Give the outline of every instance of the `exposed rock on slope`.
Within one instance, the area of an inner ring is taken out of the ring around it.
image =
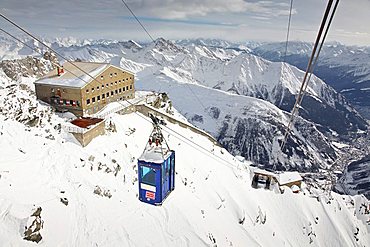
[[[363,194],[370,199],[370,155],[369,155],[359,160],[351,162],[346,168],[343,175],[336,186],[336,190],[343,193],[354,194]]]
[[[22,59],[10,60],[4,60],[0,61],[0,67],[3,71],[9,78],[13,80],[17,80],[21,77],[40,77],[44,75],[48,72],[55,67],[51,62],[58,64],[58,60],[54,54],[49,52],[45,52],[44,56],[42,59],[35,57],[28,56],[28,57]]]

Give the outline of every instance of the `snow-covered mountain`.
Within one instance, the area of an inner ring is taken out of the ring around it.
[[[194,124],[210,133],[231,152],[268,167],[276,166],[280,169],[288,169],[292,167],[301,171],[316,171],[329,168],[338,155],[328,138],[353,132],[366,128],[367,124],[346,102],[343,97],[316,77],[310,87],[301,112],[304,118],[298,118],[296,128],[288,142],[287,148],[282,152],[278,148],[288,121],[288,114],[283,110],[290,110],[295,96],[298,90],[303,72],[291,66],[280,63],[273,63],[245,52],[232,49],[211,48],[198,45],[181,46],[159,38],[155,43],[140,45],[132,41],[125,42],[111,41],[83,43],[66,47],[58,42],[52,43],[53,47],[70,59],[80,59],[90,61],[107,61],[136,73],[136,87],[144,90],[165,91],[169,94],[174,106]]]
[[[206,138],[175,124],[167,123],[168,127],[192,140],[211,152],[214,156],[195,148],[176,134],[163,130],[169,144],[176,152],[176,187],[160,208],[140,202],[138,198],[137,159],[143,150],[152,127],[151,123],[134,113],[127,115],[112,115],[110,119],[117,131],[96,138],[85,149],[79,145],[72,135],[60,128],[60,124],[68,120],[68,115],[57,115],[51,107],[36,100],[33,87],[34,77],[20,77],[15,81],[9,78],[0,70],[0,181],[0,243],[4,246],[36,246],[25,238],[40,241],[37,246],[244,246],[370,246],[368,218],[369,201],[363,196],[342,196],[335,193],[327,193],[305,186],[300,194],[293,194],[288,187],[283,195],[273,190],[251,189],[251,162],[238,160],[222,148],[216,146]],[[232,95],[246,101],[261,115],[264,109],[271,111],[271,115],[280,114],[279,118],[287,118],[274,105],[262,100],[253,101],[251,97]],[[227,93],[215,90],[210,92]]]
[[[263,44],[265,44],[265,42],[248,41],[240,42],[232,42],[220,39],[210,39],[199,38],[195,39],[186,39],[176,40],[174,41],[175,43],[183,46],[196,45],[209,47],[218,48],[228,49],[241,50],[246,52],[250,52],[255,48]]]
[[[370,119],[370,47],[345,46],[339,43],[329,43],[323,47],[317,67],[315,69],[315,74],[338,91],[342,93],[363,115]],[[303,42],[289,42],[288,50],[286,60],[289,63],[296,66],[301,69],[306,70],[309,57],[312,51],[312,44]],[[272,61],[280,61],[284,60],[285,43],[265,43],[253,49],[253,53],[263,57]]]
[[[303,73],[294,67],[279,63],[272,63],[253,55],[218,48],[212,49],[202,46],[190,46],[186,51],[191,55],[186,55],[178,61],[172,59],[169,69],[163,71],[170,77],[182,78],[186,81],[229,92],[240,95],[244,95],[262,99],[270,102],[282,109],[287,111],[291,110],[303,76]],[[309,88],[303,103],[302,116],[307,119],[337,132],[340,134],[344,134],[351,130],[355,130],[356,128],[365,129],[366,123],[348,104],[344,98],[316,77],[314,77]]]

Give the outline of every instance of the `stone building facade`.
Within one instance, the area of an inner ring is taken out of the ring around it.
[[[73,113],[77,116],[84,116],[93,114],[105,107],[108,103],[123,100],[135,98],[134,75],[132,73],[107,63],[77,62],[71,63],[67,62],[61,67],[53,70],[37,81],[35,83],[36,96],[39,99],[50,104],[59,111],[68,111]]]

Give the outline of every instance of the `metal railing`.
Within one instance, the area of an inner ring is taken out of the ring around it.
[[[64,124],[61,125],[61,126],[63,130],[64,130],[70,133],[78,133],[82,134],[88,131],[90,129],[86,129],[76,126],[72,126]]]

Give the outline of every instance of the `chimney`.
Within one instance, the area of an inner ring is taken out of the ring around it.
[[[64,68],[62,67],[57,67],[57,75],[59,76],[64,73]]]

